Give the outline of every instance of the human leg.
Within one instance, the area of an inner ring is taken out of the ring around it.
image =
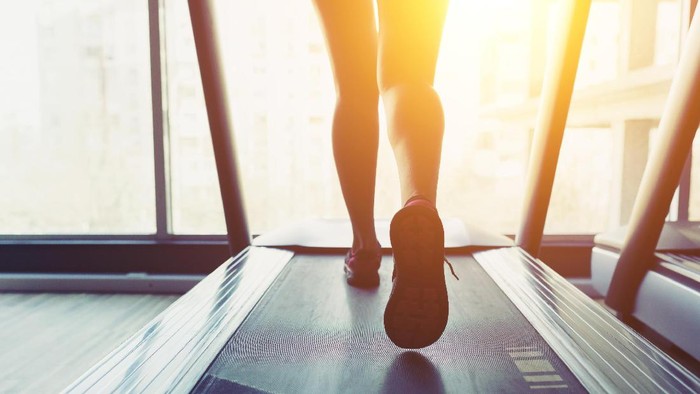
[[[419,195],[435,203],[444,124],[444,117],[441,102],[433,87],[436,62],[447,8],[447,0],[379,0],[379,69],[378,76],[379,86],[386,113],[389,137],[394,153],[400,179],[402,200],[403,204],[411,197]]]
[[[333,151],[341,188],[353,229],[353,245],[346,261],[346,270],[349,284],[370,286],[378,284],[379,247],[374,226],[374,201],[378,140],[378,89],[376,80],[377,36],[372,0],[314,0],[318,12],[321,19],[331,59],[336,88],[337,97],[333,123]],[[370,267],[365,271],[361,263],[372,256],[377,267]],[[360,280],[352,275],[359,269]]]
[[[393,288],[385,310],[384,321],[386,333],[396,345],[406,348],[418,348],[430,345],[440,337],[446,326],[449,308],[443,268],[444,248],[444,232],[435,204],[444,122],[442,106],[439,98],[432,86],[442,29],[447,7],[447,0],[379,0],[379,85],[387,116],[387,126],[398,169],[404,206],[392,219],[390,230],[394,260]]]

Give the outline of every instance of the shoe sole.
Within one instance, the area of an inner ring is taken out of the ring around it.
[[[394,279],[393,288],[384,313],[384,324],[386,333],[393,343],[402,348],[413,349],[425,347],[437,341],[443,333],[447,323],[449,309],[444,270],[444,231],[441,220],[435,211],[429,208],[420,206],[408,206],[399,211],[391,221],[390,232],[396,275]]]

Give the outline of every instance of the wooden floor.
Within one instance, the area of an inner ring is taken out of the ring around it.
[[[141,328],[150,320],[176,300],[178,296],[90,294],[18,294],[0,293],[0,393],[53,393],[63,389],[122,342]]]

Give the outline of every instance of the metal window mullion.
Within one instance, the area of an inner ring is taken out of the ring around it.
[[[150,56],[151,74],[151,85],[153,128],[154,157],[155,193],[156,215],[156,239],[165,239],[169,237],[170,231],[170,209],[168,187],[168,168],[167,164],[168,152],[166,152],[166,140],[162,77],[161,24],[160,0],[148,0]]]

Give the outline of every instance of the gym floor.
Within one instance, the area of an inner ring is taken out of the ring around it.
[[[123,341],[136,332],[179,297],[174,295],[76,294],[32,294],[0,293],[0,382],[0,393],[33,393],[56,392],[62,390],[110,352]]]

